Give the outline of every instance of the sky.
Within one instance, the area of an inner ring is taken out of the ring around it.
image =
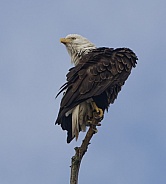
[[[98,132],[92,139],[88,151],[82,161],[79,177],[79,184],[91,183],[130,184],[147,184],[166,183],[166,114],[165,110],[166,102],[165,96],[166,92],[165,74],[166,63],[165,59],[166,37],[165,11],[166,1],[162,0],[142,0],[138,1],[132,0],[97,0],[93,1],[81,0],[32,0],[0,0],[0,7],[0,184],[42,184],[69,183],[71,158],[74,154],[74,147],[80,145],[86,133],[82,133],[78,141],[73,140],[71,144],[66,144],[66,133],[59,126],[54,124],[59,108],[59,104],[62,96],[54,99],[60,87],[65,81],[67,73],[71,65],[69,56],[64,46],[59,42],[60,38],[72,33],[76,33],[86,37],[98,47],[105,46],[116,48],[121,47],[129,47],[136,53],[139,59],[137,66],[133,71],[114,104],[110,106],[109,111],[102,122],[102,126],[98,128]]]

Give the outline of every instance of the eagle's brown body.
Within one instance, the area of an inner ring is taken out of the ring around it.
[[[114,101],[117,97],[118,94],[131,72],[132,68],[136,66],[137,57],[133,51],[127,48],[120,48],[116,49],[108,48],[102,47],[104,48],[99,48],[93,49],[82,57],[81,58],[76,66],[70,69],[67,75],[67,82],[62,86],[61,90],[58,94],[65,90],[65,92],[61,102],[60,107],[59,113],[56,122],[58,124],[60,124],[63,130],[67,130],[68,134],[67,142],[69,143],[74,137],[72,134],[72,114],[65,115],[78,105],[89,100],[90,99],[94,101],[98,107],[104,111],[108,108],[110,104],[114,103]],[[84,116],[87,116],[87,114],[85,112]],[[86,117],[84,117],[84,121],[86,121]],[[79,127],[79,132],[81,129]]]

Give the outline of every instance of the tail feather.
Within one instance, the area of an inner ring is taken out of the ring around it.
[[[79,105],[78,105],[73,109],[72,114],[72,137],[74,137],[75,136],[77,141],[79,133]]]
[[[81,131],[85,132],[86,130],[86,128],[87,116],[92,117],[89,114],[90,110],[89,103],[85,102],[83,102],[68,111],[62,116],[59,115],[56,121],[56,124],[60,124],[63,130],[67,130],[67,143],[70,143],[74,138],[78,139],[79,133]]]

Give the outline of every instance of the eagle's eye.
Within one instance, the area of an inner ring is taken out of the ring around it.
[[[75,40],[77,38],[75,37],[71,37],[72,40]]]

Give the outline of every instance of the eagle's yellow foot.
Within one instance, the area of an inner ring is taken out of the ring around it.
[[[88,120],[87,122],[87,126],[93,125],[97,126],[101,126],[101,125],[98,121],[97,123],[92,120]]]
[[[103,118],[103,116],[104,114],[102,109],[97,107],[96,103],[92,101],[91,104],[92,104],[93,110],[95,110],[96,113],[94,113],[95,115],[93,116],[97,119],[98,119],[102,120]]]

